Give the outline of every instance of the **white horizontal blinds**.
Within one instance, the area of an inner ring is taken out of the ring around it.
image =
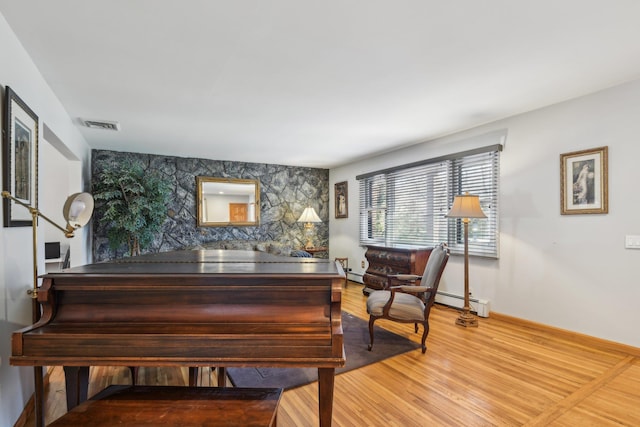
[[[431,174],[431,192],[427,194],[430,201],[428,221],[426,225],[429,231],[429,240],[425,243],[429,247],[433,247],[443,242],[448,242],[448,231],[449,221],[446,217],[450,207],[450,202],[451,186],[449,178],[451,174],[451,161],[444,161],[439,164],[438,170]]]
[[[462,220],[446,218],[455,195],[467,192],[479,195],[481,206],[488,219],[471,219],[469,246],[470,254],[494,257],[498,257],[498,210],[499,144],[472,151],[419,162],[357,177],[360,182],[360,244],[365,245],[433,246],[446,241],[454,253],[462,253],[464,248]]]
[[[387,200],[386,183],[386,177],[383,175],[377,175],[360,181],[360,238],[361,244],[378,244],[385,245]]]
[[[466,193],[478,195],[481,207],[487,218],[471,218],[469,225],[469,253],[482,256],[498,257],[498,212],[499,150],[485,153],[467,156],[452,160],[451,185],[453,196]],[[464,239],[462,223],[462,219],[448,219],[452,223],[449,229],[449,245],[452,251],[462,253],[464,249]]]
[[[436,214],[436,206],[441,203],[446,204],[447,166],[445,162],[425,165],[390,173],[387,178],[387,185],[389,196],[387,215],[387,240],[390,244],[428,246],[434,244],[434,235],[433,231],[440,221]],[[438,200],[438,195],[445,195],[442,200]]]

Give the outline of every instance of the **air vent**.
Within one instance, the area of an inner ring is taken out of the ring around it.
[[[120,131],[120,126],[119,122],[114,121],[96,120],[89,120],[83,119],[82,121],[84,125],[90,128],[107,130]]]

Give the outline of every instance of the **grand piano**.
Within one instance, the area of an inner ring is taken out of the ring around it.
[[[37,323],[13,333],[11,364],[23,366],[65,366],[68,410],[87,399],[88,366],[156,367],[160,366],[211,367],[317,367],[319,376],[319,417],[321,426],[331,426],[334,375],[336,367],[345,366],[341,318],[341,290],[345,275],[339,264],[321,259],[280,257],[254,251],[188,250],[145,255],[108,262],[92,264],[45,275],[37,298],[42,307],[42,317]]]

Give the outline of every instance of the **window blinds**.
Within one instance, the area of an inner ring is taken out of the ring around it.
[[[471,219],[469,230],[469,253],[482,256],[498,257],[498,205],[499,155],[502,145],[494,145],[480,149],[414,163],[357,177],[360,181],[360,244],[366,245],[431,247],[446,241],[453,253],[462,253],[464,248],[462,220],[445,218],[455,195],[467,193],[479,195],[481,206],[486,215],[487,219]]]

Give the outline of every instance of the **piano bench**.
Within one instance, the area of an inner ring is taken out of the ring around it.
[[[77,427],[81,426],[104,427],[118,425],[153,426],[224,426],[251,427],[276,426],[277,412],[282,390],[278,388],[226,388],[204,387],[150,386],[111,385],[90,399],[79,405],[49,425],[49,427]]]

